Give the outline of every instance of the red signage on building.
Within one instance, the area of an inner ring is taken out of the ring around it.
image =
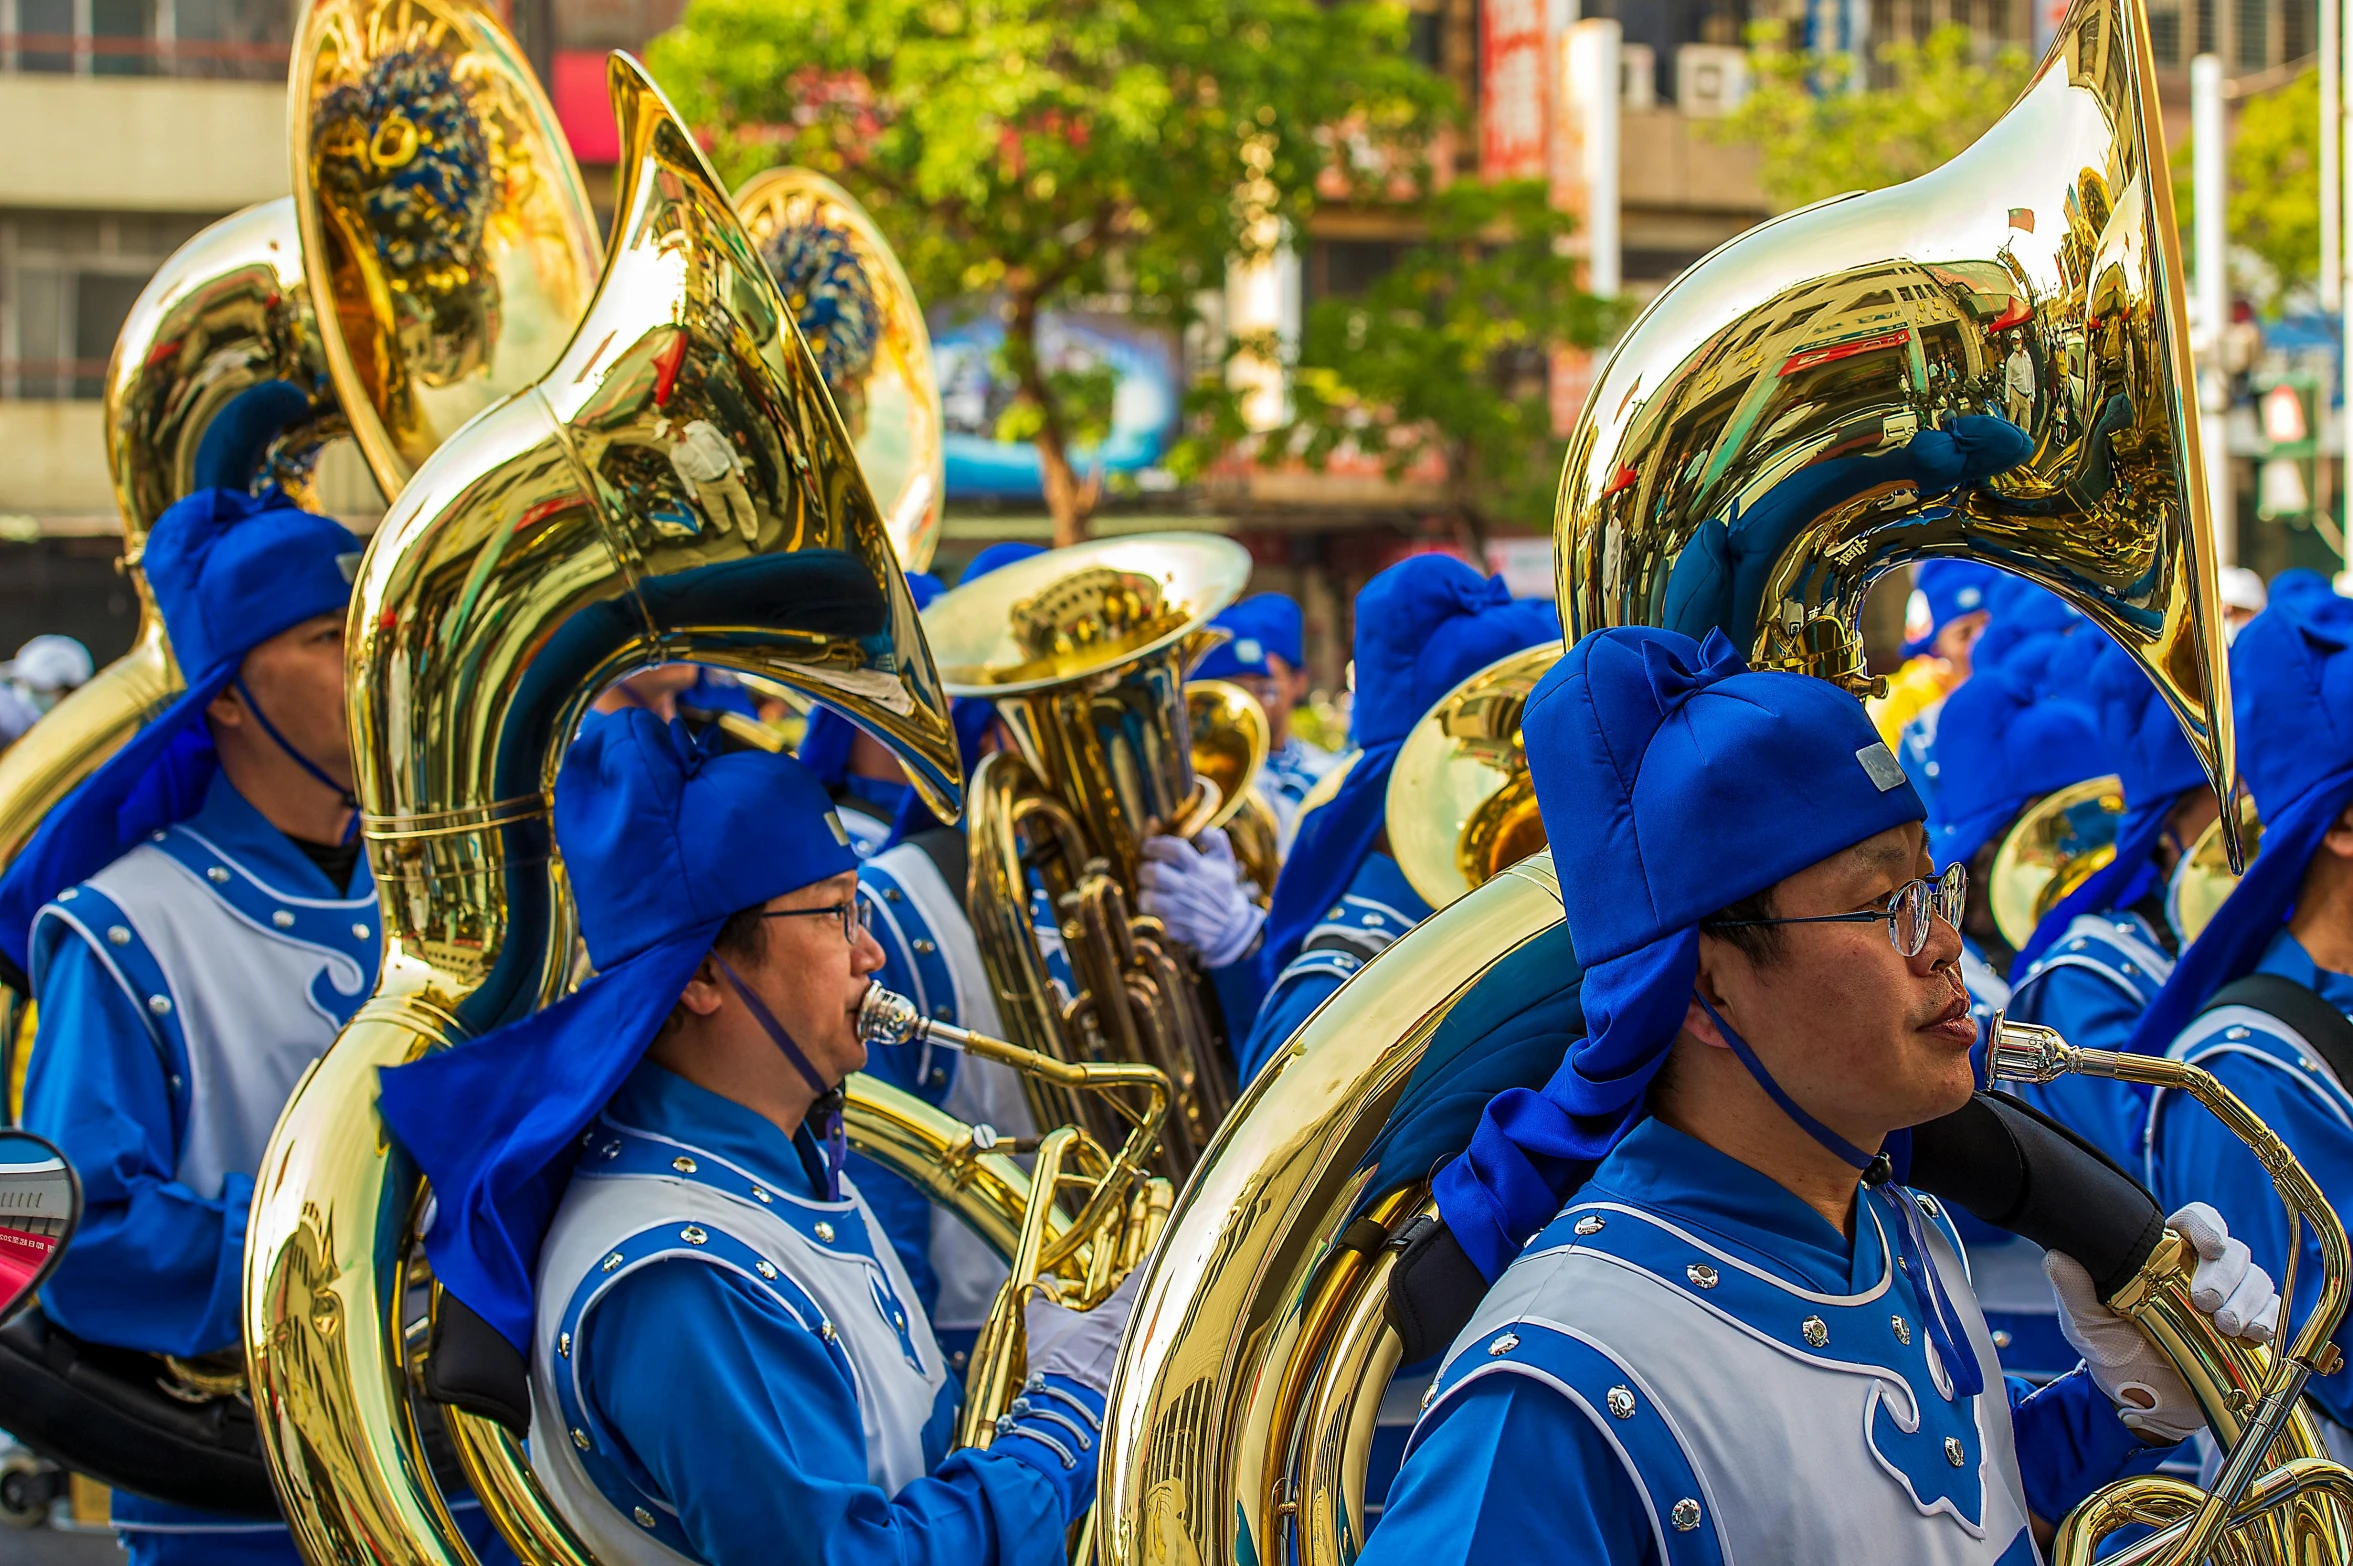
[[[1487,179],[1533,178],[1547,175],[1547,57],[1546,0],[1487,0],[1481,8],[1481,173]]]

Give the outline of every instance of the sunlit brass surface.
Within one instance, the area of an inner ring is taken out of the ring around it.
[[[1397,1343],[1378,1320],[1390,1256],[1339,1242],[1360,1217],[1384,1237],[1425,1202],[1427,1167],[1384,1168],[1384,1134],[1435,1032],[1455,1008],[1484,990],[1516,990],[1558,968],[1540,942],[1559,939],[1561,907],[1549,851],[1521,861],[1401,938],[1331,997],[1256,1077],[1183,1191],[1137,1301],[1135,1320],[1151,1324],[1125,1342],[1105,1427],[1097,1532],[1106,1562],[1213,1562],[1348,1559],[1360,1543],[1364,1449]]]
[[[1529,693],[1565,651],[1561,645],[1549,643],[1518,651],[1473,674],[1436,703],[1411,729],[1392,769],[1384,807],[1390,850],[1419,896],[1435,910],[1447,906],[1509,865],[1545,846],[1546,840],[1520,735],[1520,715]]]
[[[1904,185],[1818,204],[1746,231],[1678,278],[1627,331],[1597,382],[1570,445],[1554,524],[1561,607],[1571,640],[1608,625],[1665,625],[1697,635],[1717,625],[1752,662],[1860,681],[1858,612],[1874,578],[1906,560],[1966,556],[2058,590],[2134,655],[2180,717],[2220,796],[2233,787],[2231,717],[2172,196],[2141,0],[2076,0],[2019,102],[1959,159]],[[1904,449],[1959,416],[2017,414],[2033,444],[2024,464],[1960,488],[1908,473]],[[2028,406],[2005,402],[2006,364],[2023,342],[2038,390]],[[1844,462],[1835,503],[1817,504],[1831,463]]]
[[[1191,680],[1184,686],[1195,777],[1216,786],[1221,801],[1203,825],[1225,830],[1245,876],[1257,886],[1262,904],[1270,898],[1280,859],[1276,821],[1254,785],[1271,749],[1271,729],[1262,706],[1245,688],[1226,680]]]
[[[258,1424],[297,1542],[310,1563],[468,1563],[411,1423],[395,1304],[416,1210],[415,1168],[386,1141],[374,1109],[376,1069],[470,1038],[548,1003],[565,983],[572,929],[550,848],[548,797],[562,749],[594,691],[631,668],[682,658],[767,675],[839,705],[889,744],[933,809],[953,817],[959,777],[947,703],[881,518],[815,369],[731,204],[683,124],[635,62],[616,55],[610,77],[621,134],[614,245],[579,329],[541,382],[499,404],[420,465],[370,544],[351,607],[349,697],[365,837],[382,899],[387,948],[378,989],[294,1094],[261,1164],[246,1254],[245,1337]],[[687,431],[738,454],[724,480],[690,481],[671,457]],[[541,1530],[500,1508],[529,1475],[481,1491],[517,1547],[541,1548]]]
[[[317,308],[328,363],[364,457],[384,494],[391,498],[441,442],[474,415],[542,378],[572,335],[599,277],[594,215],[555,112],[520,48],[488,9],[464,0],[313,0],[302,11],[289,77],[292,172],[304,272]]]
[[[856,324],[854,345],[828,342],[824,309],[812,313],[796,288],[778,280],[834,396],[902,563],[909,572],[927,570],[936,549],[944,503],[944,418],[928,330],[919,301],[896,255],[864,208],[839,185],[810,169],[791,167],[759,172],[735,192],[736,205],[757,247],[773,258],[781,239],[799,234],[846,249],[855,260],[856,276],[843,282],[868,320]]]
[[[2232,785],[2229,691],[2189,372],[2178,250],[2142,0],[2076,0],[2025,93],[2011,112],[1955,163],[1912,183],[1794,213],[1742,234],[1683,275],[1653,302],[1613,352],[1570,440],[1554,528],[1560,607],[1572,639],[1610,625],[1721,628],[1745,657],[1866,690],[1857,622],[1870,583],[1895,564],[1935,556],[1979,559],[2046,584],[2115,635],[2165,692],[2220,788]],[[1397,1171],[1360,1167],[1433,1033],[1556,983],[1569,962],[1557,901],[1537,890],[1551,856],[1527,859],[1414,929],[1342,986],[1253,1083],[1191,1179],[1138,1308],[1154,1329],[1128,1341],[1108,1420],[1097,1537],[1107,1566],[1283,1561],[1339,1566],[1359,1543],[1352,1429],[1385,1364],[1363,1341],[1383,1268],[1339,1259],[1368,1199],[1401,1189]],[[2026,463],[1963,490],[1912,467],[1904,450],[1957,415],[2009,412],[2002,390],[2011,339],[2023,338],[2039,391],[2019,413],[2032,448]],[[1894,455],[1903,474],[1852,465]],[[1353,1232],[1394,1232],[1386,1217]]]
[[[2217,820],[2202,831],[2176,868],[2167,891],[2170,918],[2185,945],[2195,940],[2220,908],[2240,879],[2229,863],[2221,822]],[[2259,853],[2262,827],[2252,800],[2242,794],[2236,804],[2240,831],[2249,863]]]
[[[2106,1303],[2132,1321],[2184,1376],[2226,1455],[2211,1492],[2148,1477],[2120,1480],[2095,1493],[2062,1523],[2051,1558],[2064,1566],[2089,1566],[2109,1533],[2130,1523],[2164,1524],[2158,1533],[2109,1558],[2185,1566],[2210,1559],[2315,1566],[2353,1559],[2353,1474],[2328,1459],[2318,1429],[2300,1400],[2307,1379],[2332,1372],[2340,1359],[2331,1340],[2345,1313],[2353,1263],[2345,1231],[2333,1207],[2283,1141],[2237,1097],[2199,1067],[2158,1057],[2074,1048],[2052,1029],[1994,1018],[1988,1064],[1991,1080],[2045,1083],[2070,1072],[2186,1092],[2224,1123],[2262,1163],[2289,1215],[2292,1257],[2299,1227],[2309,1224],[2318,1243],[2323,1276],[2314,1303],[2301,1322],[2281,1321],[2281,1353],[2222,1337],[2188,1297],[2197,1256],[2171,1229],[2136,1276]],[[2283,1282],[2283,1310],[2295,1293],[2292,1276]]]
[[[2119,778],[2110,776],[2080,782],[2044,796],[2018,818],[1997,849],[1989,879],[1990,908],[2004,941],[2014,949],[2022,948],[2045,913],[2113,859],[2116,833],[2126,807]]]
[[[991,700],[1016,749],[985,757],[971,784],[969,831],[974,928],[1008,1034],[1020,1046],[1070,1062],[1142,1061],[1166,1073],[1176,1092],[1157,1167],[1176,1178],[1188,1171],[1233,1100],[1230,1064],[1201,1000],[1202,977],[1157,920],[1133,914],[1142,841],[1155,834],[1193,835],[1214,818],[1229,796],[1197,770],[1185,672],[1223,636],[1206,622],[1240,593],[1251,568],[1246,549],[1214,534],[1144,534],[1048,551],[941,595],[924,613],[924,625],[950,692]],[[1037,1125],[1078,1125],[1106,1144],[1119,1133],[1106,1108],[1035,1078],[1024,1079]],[[1057,993],[1029,913],[1033,874],[1056,917],[1078,994]],[[1235,778],[1235,792],[1249,793],[1254,766]]]

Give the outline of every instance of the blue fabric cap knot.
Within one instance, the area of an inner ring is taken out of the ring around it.
[[[246,655],[264,642],[320,615],[341,613],[348,605],[363,545],[334,519],[301,510],[275,487],[258,497],[227,489],[201,489],[166,509],[149,534],[142,562],[187,690],[55,807],[0,881],[0,951],[23,967],[32,917],[46,901],[100,870],[151,834],[195,812],[218,768],[203,711],[235,678]]]
[[[1294,672],[1303,666],[1303,616],[1299,605],[1285,594],[1266,592],[1242,598],[1214,618],[1211,625],[1231,633],[1231,639],[1211,651],[1193,673],[1194,678],[1230,679],[1238,675],[1264,676],[1269,674],[1268,656],[1280,658]]]
[[[819,780],[792,757],[753,750],[714,754],[640,709],[585,720],[564,762],[555,791],[555,830],[596,974],[569,998],[480,1038],[379,1073],[384,1122],[435,1188],[439,1213],[425,1245],[441,1282],[527,1354],[537,1253],[577,1154],[576,1138],[634,1068],[731,914],[855,868],[858,862]]]
[[[1966,863],[2031,800],[2052,791],[2112,770],[2091,712],[2077,703],[2043,696],[2006,666],[1979,670],[1945,701],[1938,723],[1935,746],[1939,767],[1932,835],[1938,863]]]
[[[1275,888],[1261,969],[1271,978],[1297,955],[1308,933],[1350,884],[1384,828],[1387,786],[1398,752],[1414,723],[1455,685],[1504,656],[1561,635],[1557,611],[1548,600],[1514,600],[1501,579],[1486,577],[1456,558],[1433,553],[1409,557],[1377,574],[1359,594],[1355,607],[1353,738],[1360,750],[1331,801],[1305,815]]]
[[[1632,628],[1598,632],[1580,641],[1534,690],[1521,720],[1533,783],[1558,866],[1568,931],[1584,970],[1583,1005],[1588,1029],[1541,1092],[1512,1088],[1490,1102],[1466,1152],[1442,1169],[1433,1185],[1446,1222],[1467,1253],[1492,1280],[1644,1113],[1648,1086],[1680,1028],[1696,984],[1699,921],[1849,846],[1924,816],[1925,809],[1855,698],[1825,682],[1794,674],[1749,671],[1719,632],[1702,644],[1674,631]]]
[[[2252,971],[2269,941],[2292,912],[2307,867],[2329,829],[2353,799],[2353,604],[2331,593],[2276,590],[2267,609],[2241,629],[2230,650],[2238,755],[2245,782],[2264,823],[2260,852],[2202,933],[2192,942],[2136,1028],[2130,1049],[2160,1054],[2219,988]]]

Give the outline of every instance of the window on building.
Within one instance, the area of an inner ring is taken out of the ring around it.
[[[1303,279],[1303,302],[1311,304],[1318,299],[1358,295],[1394,268],[1407,246],[1397,241],[1343,239],[1318,239],[1312,247]]]
[[[2218,13],[2220,0],[2197,0],[2197,53],[2213,53],[2218,47]]]
[[[297,13],[294,0],[0,0],[0,71],[92,75],[163,75],[268,80],[284,77]]]
[[[2235,34],[2233,54],[2235,68],[2242,71],[2260,70],[2270,64],[2271,20],[2272,0],[2235,0],[2233,21]]]
[[[210,218],[148,214],[103,215],[18,213],[0,217],[0,398],[46,400],[102,397],[107,363],[130,308],[158,266]]]
[[[2153,53],[2158,66],[2169,69],[2181,67],[2184,62],[2182,0],[2152,0],[2149,10],[2150,32]]]

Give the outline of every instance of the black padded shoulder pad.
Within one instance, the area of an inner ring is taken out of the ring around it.
[[[1912,1129],[1909,1185],[1954,1203],[1985,1222],[2072,1257],[2086,1269],[2103,1299],[2110,1297],[2136,1274],[2164,1234],[2163,1212],[2147,1189],[2073,1132],[2009,1095],[1981,1092],[1955,1113]]]
[[[1415,1365],[1444,1351],[1467,1324],[1488,1291],[1489,1283],[1441,1220],[1425,1214],[1416,1216],[1387,1240],[1387,1248],[1400,1253],[1391,1275],[1385,1313],[1389,1324],[1403,1340],[1402,1365]]]
[[[437,1291],[430,1345],[422,1379],[427,1398],[495,1421],[520,1438],[528,1435],[530,1420],[528,1364],[524,1356],[489,1323],[445,1289]]]

